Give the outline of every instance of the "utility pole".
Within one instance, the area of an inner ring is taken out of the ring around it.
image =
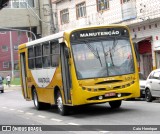
[[[12,80],[14,77],[14,60],[13,53],[13,49],[12,36],[12,32],[10,30],[10,45],[11,59],[11,68],[12,76]]]
[[[52,35],[53,33],[54,35],[55,31],[54,20],[53,15],[52,4],[52,0],[49,0],[49,4],[50,14],[50,19],[51,31],[50,29]]]
[[[31,32],[32,31],[31,26],[30,15],[28,13],[28,17],[30,29]],[[30,34],[29,40],[31,41],[32,39],[32,35],[30,31]]]

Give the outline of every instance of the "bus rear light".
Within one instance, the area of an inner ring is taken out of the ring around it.
[[[86,90],[86,88],[84,87],[81,88],[84,90]]]
[[[98,91],[98,89],[94,89],[94,92]]]

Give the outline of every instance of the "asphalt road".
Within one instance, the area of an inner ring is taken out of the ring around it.
[[[136,125],[140,126],[141,125],[149,125],[149,127],[152,125],[160,125],[160,116],[159,117],[160,107],[160,101],[158,100],[150,103],[143,101],[139,100],[133,101],[123,101],[120,109],[111,109],[107,103],[87,106],[83,106],[74,108],[74,112],[68,116],[62,116],[58,114],[56,108],[52,107],[47,110],[38,111],[35,109],[32,101],[26,101],[23,97],[21,92],[20,87],[9,87],[11,88],[6,88],[5,92],[0,94],[0,124],[5,125],[52,125],[50,129],[57,130],[56,133],[88,133],[86,134],[93,133],[118,133],[116,134],[123,133],[127,133],[125,134],[132,133],[144,133],[149,134],[153,131],[139,131]],[[119,125],[123,125],[122,127],[124,131],[122,132],[118,131],[112,131],[119,129]],[[106,131],[109,124],[111,129],[113,126],[113,130]],[[98,125],[105,125],[105,127],[99,128]],[[129,129],[127,128],[134,129],[134,131],[125,131]],[[84,124],[86,126],[80,126]],[[75,129],[77,131],[71,131]],[[46,133],[52,133],[51,131]],[[159,133],[158,131],[153,133]]]

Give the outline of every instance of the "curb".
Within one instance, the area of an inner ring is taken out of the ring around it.
[[[4,85],[4,90],[14,90],[21,89],[21,86],[19,85],[10,85],[10,87],[9,87],[6,85]]]
[[[19,87],[22,85],[10,85],[10,87],[17,87],[15,86]],[[4,87],[9,87],[7,85],[3,84]]]

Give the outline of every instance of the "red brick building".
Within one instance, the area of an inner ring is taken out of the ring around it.
[[[4,76],[4,77],[8,74],[12,75],[11,74],[11,43],[12,45],[12,47],[14,66],[15,73],[17,72],[18,68],[18,45],[24,43],[28,41],[28,40],[27,36],[25,32],[21,32],[13,31],[12,32],[6,31],[0,31],[0,75]],[[14,76],[18,76],[18,74],[15,74],[16,75]],[[11,42],[12,39],[12,43]]]

